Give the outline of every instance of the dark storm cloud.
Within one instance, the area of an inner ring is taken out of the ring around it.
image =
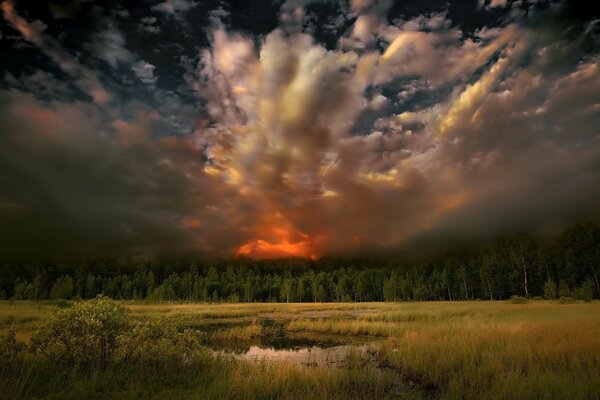
[[[217,243],[225,249],[233,245],[228,238],[217,239],[219,229],[226,230],[225,222],[207,206],[226,196],[222,190],[206,188],[216,185],[202,173],[201,155],[192,137],[184,139],[169,137],[151,139],[150,130],[159,117],[145,106],[132,104],[130,112],[133,116],[129,121],[115,119],[107,126],[106,116],[91,105],[79,103],[41,103],[30,95],[18,91],[2,92],[0,121],[5,128],[1,137],[0,156],[3,178],[0,182],[0,217],[3,221],[2,238],[4,256],[20,255],[61,257],[65,255],[76,257],[129,254],[193,253],[202,250],[213,252],[222,250],[209,247]],[[204,237],[194,237],[205,228],[197,220],[201,218],[215,224],[210,244],[203,243]],[[226,233],[232,239],[236,233]]]
[[[354,1],[217,2],[170,0],[133,8],[114,3],[74,2],[44,8],[4,2],[1,47],[14,57],[2,62],[0,93],[0,238],[4,257],[82,258],[99,255],[208,254],[247,254],[255,256],[346,254],[355,251],[388,252],[411,246],[476,240],[518,230],[538,232],[562,227],[576,220],[600,217],[600,121],[599,20],[591,11],[567,2],[524,1],[422,2]],[[94,15],[94,23],[83,29],[80,21]]]

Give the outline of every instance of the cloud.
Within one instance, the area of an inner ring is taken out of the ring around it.
[[[146,85],[153,86],[158,79],[154,72],[157,67],[143,60],[140,60],[138,56],[125,47],[126,43],[122,32],[110,22],[108,28],[94,34],[91,42],[86,45],[97,58],[101,59],[108,63],[113,69],[117,69],[121,64],[129,65],[137,78]],[[157,19],[145,19],[149,21],[153,22]]]
[[[144,61],[139,61],[132,66],[132,69],[137,77],[144,83],[150,85],[155,85],[157,78],[154,74],[155,66],[151,64]]]
[[[507,0],[479,0],[479,6],[482,7],[489,9],[496,8],[505,7],[509,4]]]
[[[141,18],[141,20],[142,24],[140,26],[142,30],[152,33],[158,33],[161,31],[159,26],[154,24],[158,23],[157,22],[157,18],[152,16],[148,17]]]
[[[129,104],[123,114],[129,114],[108,122],[101,111],[88,103],[55,101],[45,104],[20,91],[0,91],[0,121],[3,128],[0,137],[2,176],[0,187],[0,218],[3,228],[0,234],[5,245],[3,256],[59,257],[84,258],[91,256],[119,255],[124,253],[140,255],[218,253],[230,248],[238,235],[227,227],[225,208],[215,209],[212,205],[229,196],[226,189],[220,190],[203,171],[200,151],[194,137],[180,138],[170,137],[156,138],[151,135],[152,126],[160,121],[160,116],[142,105]]]
[[[565,166],[558,161],[562,140],[542,137],[548,122],[541,114],[545,104],[571,77],[552,84],[522,68],[522,61],[544,43],[543,34],[515,25],[481,33],[486,39],[475,42],[464,38],[446,23],[443,15],[422,17],[373,31],[389,43],[381,52],[328,51],[303,34],[284,35],[277,30],[267,36],[255,59],[251,41],[237,35],[230,41],[222,30],[216,31],[212,50],[205,59],[206,80],[212,83],[221,78],[223,84],[209,104],[226,104],[214,116],[219,124],[219,141],[207,140],[212,174],[240,190],[240,196],[257,205],[249,216],[254,222],[247,230],[250,239],[239,249],[241,253],[269,256],[282,244],[281,251],[301,248],[311,254],[347,252],[349,247],[368,249],[395,248],[422,235],[461,229],[458,221],[471,211],[479,216],[461,232],[472,238],[517,228],[522,220],[536,229],[573,218],[573,204],[594,204],[599,192],[571,186],[568,196],[551,195],[544,182],[559,178]],[[355,121],[382,98],[376,95],[369,101],[365,90],[405,76],[435,83],[422,88],[453,84],[455,89],[450,97],[419,113],[399,113],[396,126],[390,119],[380,121],[384,130],[356,136],[351,129]],[[571,171],[582,169],[589,171],[600,161],[596,152],[574,160]],[[537,197],[533,188],[553,199],[552,206],[542,207],[532,214]],[[595,60],[577,73],[591,80]],[[582,100],[590,113],[595,100],[586,95]],[[539,165],[526,162],[539,145],[535,157]],[[527,105],[528,94],[539,100]],[[595,86],[587,81],[588,91],[591,96]],[[516,172],[531,167],[530,175]],[[594,173],[583,181],[599,179]],[[595,214],[590,207],[584,214]],[[413,125],[418,131],[403,127]],[[510,118],[499,124],[499,118]],[[519,180],[510,177],[519,173]]]
[[[194,1],[182,0],[168,0],[157,4],[151,7],[152,10],[163,13],[171,15],[175,15],[181,12],[186,11],[195,6]]]
[[[120,64],[129,64],[134,61],[135,57],[125,46],[125,39],[121,31],[114,26],[110,26],[106,29],[96,33],[88,47],[89,47],[96,57],[103,60],[109,64],[112,68],[116,68]]]
[[[75,83],[82,91],[86,93],[98,104],[104,104],[110,100],[110,96],[100,81],[96,72],[83,65],[74,57],[65,50],[59,41],[44,33],[46,26],[40,21],[28,22],[16,13],[14,9],[14,4],[10,1],[3,1],[0,6],[5,20],[21,34],[23,38],[35,45],[37,47],[58,65],[61,70],[75,78]]]
[[[167,80],[184,69],[181,86],[168,90],[156,89],[156,67],[125,47],[125,34],[113,25],[96,35],[95,54],[115,70],[125,66],[137,76],[138,99],[128,98],[120,86],[109,94],[101,84],[101,73],[84,65],[47,32],[44,23],[26,21],[15,12],[11,3],[1,3],[4,18],[88,94],[96,93],[96,103],[69,95],[72,86],[57,73],[40,70],[16,75],[5,74],[0,100],[0,218],[6,228],[0,234],[16,256],[32,248],[41,254],[75,256],[117,254],[151,255],[164,253],[225,255],[244,254],[259,257],[392,252],[425,242],[429,251],[444,243],[481,239],[519,230],[538,231],[559,228],[581,218],[599,218],[600,182],[599,104],[600,78],[594,31],[578,25],[566,30],[560,7],[536,11],[464,34],[444,11],[387,21],[390,2],[353,1],[346,12],[356,19],[333,45],[325,45],[300,24],[311,1],[287,1],[281,11],[282,26],[259,38],[216,23],[211,29],[209,46],[198,50],[196,56],[181,56],[176,69],[154,61]],[[157,4],[153,10],[171,15],[189,9],[193,3],[172,1]],[[158,26],[153,16],[142,20],[144,26]],[[185,104],[177,95],[187,95]]]

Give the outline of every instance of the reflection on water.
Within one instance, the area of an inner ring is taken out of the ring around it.
[[[432,392],[418,388],[410,378],[402,376],[399,372],[381,363],[378,338],[365,336],[350,336],[330,334],[331,335],[302,332],[286,332],[284,321],[261,320],[262,331],[260,336],[246,339],[218,339],[211,337],[210,333],[234,326],[243,326],[248,323],[233,323],[204,325],[203,328],[207,334],[203,336],[205,345],[210,348],[215,356],[252,362],[267,362],[271,363],[284,362],[304,367],[322,367],[345,368],[366,367],[365,373],[374,374],[377,378],[386,379],[390,382],[389,394],[391,398],[399,398],[407,400],[422,400],[434,398]]]
[[[252,345],[244,352],[239,352],[223,350],[214,350],[214,353],[222,356],[251,361],[288,362],[299,365],[315,367],[327,366],[332,367],[343,367],[349,354],[365,355],[371,347],[370,345],[339,345],[331,347],[310,346],[291,349],[278,349],[271,347],[263,347],[256,345]]]
[[[360,356],[365,355],[370,349],[374,349],[373,342],[374,338],[357,336],[326,335],[301,332],[286,332],[284,321],[261,320],[262,332],[260,336],[244,340],[214,340],[210,337],[210,333],[220,329],[224,329],[224,324],[204,325],[202,329],[209,333],[206,337],[205,344],[210,347],[215,355],[250,361],[284,361],[298,365],[313,366],[330,366],[343,367],[347,361],[347,357],[350,353]],[[246,325],[243,323],[233,324],[229,323],[226,328]]]
[[[407,400],[423,400],[435,398],[434,391],[418,388],[413,380],[405,378],[397,372],[378,365],[376,355],[378,348],[376,343],[366,344],[338,345],[330,347],[323,347],[316,345],[294,348],[279,349],[272,347],[263,347],[259,345],[251,345],[241,352],[221,349],[217,350],[213,349],[213,353],[218,356],[254,362],[285,362],[305,367],[327,367],[342,368],[351,366],[355,361],[359,361],[362,366],[369,365],[368,373],[375,374],[376,377],[389,380],[390,384],[389,391],[390,398],[397,398]]]

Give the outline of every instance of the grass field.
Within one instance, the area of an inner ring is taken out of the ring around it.
[[[18,359],[4,362],[0,375],[0,398],[16,398],[118,398],[197,399],[224,398],[254,399],[353,398],[528,399],[600,399],[600,303],[559,304],[555,302],[534,301],[526,304],[498,302],[238,304],[145,304],[121,303],[128,308],[128,319],[137,322],[152,321],[166,324],[200,337],[205,352],[193,363],[183,366],[161,361],[164,354],[159,346],[148,350],[147,354],[154,354],[151,373],[129,364],[126,358],[104,370],[82,371],[60,371],[41,355],[26,353]],[[43,324],[53,307],[49,304],[22,302],[1,302],[0,307],[0,334],[14,330],[18,340],[28,343],[36,329]],[[336,346],[346,344],[367,346],[368,351],[354,351],[352,346],[348,347],[344,363],[333,366],[302,364],[271,357],[279,349],[285,350],[284,356],[326,343]],[[227,356],[230,346],[243,353],[253,346],[256,351],[264,351],[265,358],[258,362]],[[177,344],[175,352],[184,350],[185,344]],[[212,350],[217,348],[227,350],[219,353]]]

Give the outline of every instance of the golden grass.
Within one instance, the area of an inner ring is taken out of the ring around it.
[[[399,397],[390,389],[394,387],[394,374],[378,371],[370,367],[342,369],[332,368],[303,368],[296,365],[280,362],[275,364],[260,362],[230,364],[228,368],[223,368],[222,376],[216,378],[213,386],[199,391],[189,398],[198,399],[272,399],[285,400],[314,399],[337,399],[344,400],[355,399],[359,400],[372,399],[394,399]]]
[[[379,337],[379,360],[384,371],[388,367],[403,379],[409,378],[422,386],[436,388],[436,398],[445,399],[600,399],[600,302],[569,304],[545,301],[535,301],[525,304],[513,304],[506,302],[349,303],[257,304],[163,304],[155,305],[124,303],[131,311],[134,318],[166,318],[186,324],[202,325],[236,321],[243,325],[224,328],[211,334],[214,340],[247,339],[256,338],[264,334],[261,319],[275,319],[284,324],[287,331],[302,334],[353,336],[369,335]],[[289,389],[299,398],[306,394],[301,382],[320,381],[317,395],[336,397],[334,386],[339,387],[344,379],[356,379],[356,374],[343,377],[343,372],[329,372],[320,369],[300,374],[292,368],[262,364],[258,366],[231,366],[234,379],[230,380],[242,392],[248,389],[248,399],[281,394]],[[0,331],[12,327],[23,337],[42,321],[49,308],[46,304],[19,302],[12,304],[0,301]],[[197,398],[211,398],[210,394],[204,393]],[[369,385],[368,380],[362,380],[360,385]]]
[[[51,306],[44,303],[34,303],[26,301],[16,301],[14,302],[0,301],[0,334],[4,334],[9,330],[15,330],[17,339],[25,342],[29,342],[31,335],[40,322],[48,315]]]
[[[211,338],[213,340],[248,340],[259,337],[261,336],[263,329],[262,325],[256,321],[253,321],[250,325],[242,326],[238,326],[216,331],[212,333]]]
[[[448,323],[417,330],[408,330],[402,335],[390,337],[383,345],[382,353],[391,365],[413,375],[424,384],[438,387],[444,399],[511,399],[516,398],[539,399],[596,399],[600,393],[600,320],[576,319],[569,324],[559,321],[486,322]]]
[[[296,319],[291,321],[287,326],[287,330],[291,332],[310,332],[326,334],[351,335],[358,336],[358,335],[371,336],[388,336],[401,331],[402,327],[398,324],[386,322],[372,322],[361,320],[322,320],[300,320]]]

